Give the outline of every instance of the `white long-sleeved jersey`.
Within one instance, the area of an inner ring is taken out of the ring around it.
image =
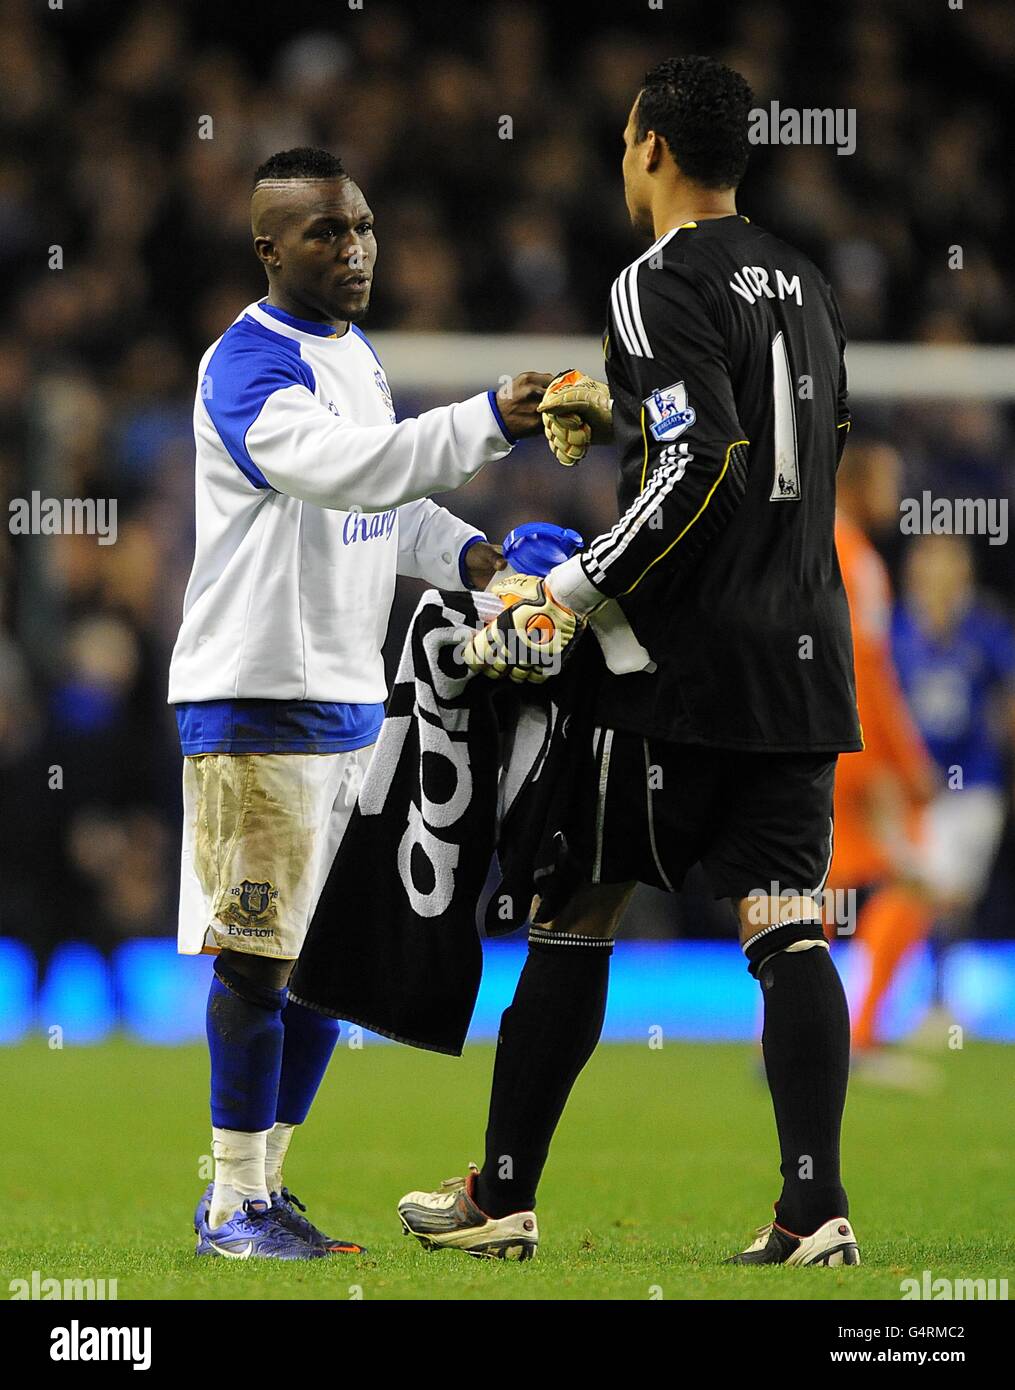
[[[294,319],[262,301],[247,308],[202,358],[194,417],[196,448],[196,552],[170,670],[169,703],[248,700],[366,704],[382,701],[386,694],[381,654],[397,573],[413,575],[445,589],[462,587],[458,560],[467,542],[481,533],[427,499],[429,492],[456,488],[512,448],[491,392],[396,423],[384,371],[365,337],[353,326],[340,338],[327,326]]]

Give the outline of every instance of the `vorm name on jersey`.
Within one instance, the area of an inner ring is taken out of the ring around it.
[[[762,298],[785,300],[792,299],[802,307],[802,289],[799,275],[795,274],[789,279],[779,268],[774,269],[776,287],[772,288],[770,272],[766,267],[744,265],[729,282],[729,287],[749,304],[753,304]]]

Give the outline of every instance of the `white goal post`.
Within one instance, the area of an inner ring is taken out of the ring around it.
[[[394,392],[416,389],[449,392],[490,387],[525,370],[556,372],[574,367],[601,378],[604,369],[600,339],[589,336],[380,332],[371,336]],[[850,395],[860,399],[1011,400],[1015,395],[1015,347],[1001,347],[860,343],[846,350]]]

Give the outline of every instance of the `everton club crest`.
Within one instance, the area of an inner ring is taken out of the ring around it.
[[[240,926],[261,926],[273,920],[277,914],[276,902],[280,893],[269,881],[255,882],[245,878],[240,885],[229,890],[230,903],[222,914],[222,919]]]
[[[395,423],[396,417],[391,392],[383,372],[378,369],[374,371],[374,380],[381,394],[390,417],[392,423]]]

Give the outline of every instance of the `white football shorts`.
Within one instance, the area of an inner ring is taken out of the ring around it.
[[[351,752],[319,754],[202,754],[185,757],[183,773],[184,822],[182,848],[178,951],[186,955],[226,948],[255,955],[291,959],[298,957],[312,916],[353,809],[373,749],[372,745]]]
[[[923,851],[923,869],[927,882],[940,894],[967,902],[971,907],[986,889],[1000,843],[1005,821],[1005,797],[1001,791],[989,786],[974,786],[967,789],[942,791],[926,809]]]

